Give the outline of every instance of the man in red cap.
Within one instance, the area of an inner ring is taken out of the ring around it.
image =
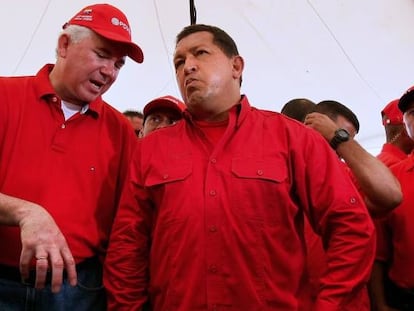
[[[105,295],[102,284],[101,261],[105,254],[110,230],[132,150],[137,142],[136,136],[126,118],[101,98],[115,81],[128,56],[138,63],[143,61],[142,49],[131,40],[131,30],[126,16],[116,7],[106,4],[97,4],[85,7],[65,24],[57,42],[55,64],[47,64],[34,76],[0,77],[0,230],[0,310],[105,310]]]
[[[370,283],[373,298],[372,303],[377,310],[395,310],[410,311],[414,310],[414,269],[413,265],[414,255],[414,228],[412,221],[414,214],[413,206],[414,202],[413,182],[414,178],[414,161],[413,152],[407,157],[394,164],[390,168],[393,173],[400,182],[403,195],[403,200],[401,204],[384,218],[379,220],[375,223],[377,231],[377,248],[376,257]],[[402,121],[404,124],[406,132],[411,139],[414,139],[414,86],[405,92],[399,100],[392,104],[397,105],[402,114]],[[394,117],[398,114],[394,113]]]
[[[414,146],[414,141],[408,136],[403,123],[403,115],[398,107],[399,99],[396,99],[387,104],[381,112],[382,119],[382,123],[384,126],[386,137],[386,143],[384,144],[380,153],[377,157],[388,166],[390,166],[406,158],[411,152]]]
[[[144,137],[150,133],[156,130],[164,127],[173,125],[182,118],[182,113],[186,108],[185,104],[178,99],[172,96],[168,95],[154,99],[148,103],[146,105],[143,110],[144,117],[143,118],[143,126],[140,132],[140,137]]]

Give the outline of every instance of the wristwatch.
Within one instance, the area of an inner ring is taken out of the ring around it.
[[[339,145],[344,142],[348,141],[350,138],[350,134],[344,129],[340,128],[336,130],[335,133],[334,137],[332,138],[330,142],[330,145],[335,151]]]

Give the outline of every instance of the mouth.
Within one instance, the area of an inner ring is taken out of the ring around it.
[[[187,86],[191,84],[193,82],[197,80],[193,78],[190,78],[185,81],[185,86]]]
[[[92,86],[98,91],[100,91],[103,87],[106,84],[99,81],[95,80],[90,80]]]

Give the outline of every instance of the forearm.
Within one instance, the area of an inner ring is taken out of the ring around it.
[[[149,275],[149,250],[150,222],[151,216],[149,212],[150,208],[144,208],[140,209],[135,200],[135,192],[131,192],[125,191],[113,225],[104,265],[104,284],[107,292],[108,306],[108,310],[140,310],[148,299],[147,296]]]
[[[14,197],[1,193],[0,194],[0,224],[14,226],[18,226],[22,220],[30,213],[30,207],[33,203]]]
[[[338,155],[343,159],[351,170],[367,200],[366,201],[367,205],[371,212],[377,213],[388,211],[396,207],[402,201],[402,196],[400,184],[388,168],[388,167],[375,157],[368,153],[365,149],[361,147],[357,141],[351,139],[351,140],[338,146],[337,151]]]
[[[361,295],[362,291],[366,290],[366,285],[369,279],[374,258],[375,250],[375,231],[370,217],[365,211],[354,215],[348,215],[341,218],[341,222],[335,221],[331,224],[327,232],[331,232],[326,252],[327,264],[327,268],[321,280],[321,290],[318,296],[319,303],[340,305],[351,303],[355,297]],[[354,234],[359,231],[357,238]]]
[[[127,225],[126,230],[122,232],[118,231],[115,223],[115,231],[112,235],[110,244],[106,256],[104,268],[104,284],[107,292],[108,306],[108,310],[140,310],[147,300],[148,276],[148,248],[144,240],[140,238],[140,233],[133,230]],[[127,234],[128,231],[134,234]]]

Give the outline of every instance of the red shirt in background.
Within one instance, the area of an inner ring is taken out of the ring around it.
[[[387,167],[389,167],[407,158],[407,154],[405,153],[399,148],[394,145],[389,143],[385,143],[382,148],[381,152],[377,156],[377,158],[383,162]]]
[[[414,158],[411,154],[408,158],[394,165],[390,168],[393,173],[400,182],[403,196],[403,200],[401,204],[380,221],[375,222],[378,232],[377,247],[377,260],[387,262],[389,266],[389,271],[388,275],[393,282],[401,287],[410,289],[414,288],[414,268],[413,264],[414,252],[414,227],[412,224],[414,216],[414,208],[413,210],[414,198],[413,184],[414,178]]]

